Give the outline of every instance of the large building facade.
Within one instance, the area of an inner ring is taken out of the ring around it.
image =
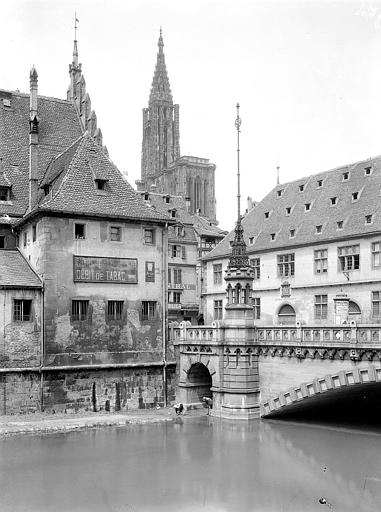
[[[212,221],[216,222],[215,177],[215,165],[210,163],[208,159],[191,156],[181,156],[180,149],[180,125],[179,104],[174,104],[165,62],[163,37],[160,31],[156,66],[150,93],[148,107],[143,109],[143,132],[141,170],[141,179],[136,182],[138,189],[142,191],[152,191],[190,198],[190,213],[199,213]]]
[[[290,325],[323,325],[348,323],[352,320],[358,323],[379,323],[381,319],[381,217],[379,211],[379,196],[381,184],[381,158],[377,157],[277,186],[243,218],[243,224],[248,253],[254,270],[253,297],[255,324],[259,326]],[[206,269],[206,278],[204,291],[205,317],[207,323],[223,317],[226,300],[224,276],[233,237],[233,232],[203,259]]]

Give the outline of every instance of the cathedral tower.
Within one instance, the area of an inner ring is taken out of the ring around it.
[[[163,38],[161,28],[158,43],[158,48],[157,59],[149,100],[149,107],[143,109],[143,135],[141,169],[141,178],[144,180],[154,177],[162,172],[167,166],[180,157],[179,132],[179,105],[174,105],[165,62]]]

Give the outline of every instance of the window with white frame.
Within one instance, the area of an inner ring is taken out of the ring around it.
[[[327,318],[328,310],[328,296],[326,295],[315,295],[315,319],[325,319]]]
[[[30,299],[14,299],[13,304],[13,317],[14,321],[30,321],[31,319],[32,307],[32,300]]]
[[[328,249],[324,248],[325,249],[319,249],[314,251],[314,270],[315,274],[320,274],[327,273],[328,271]]]
[[[380,256],[381,250],[381,243],[379,240],[378,242],[374,242],[371,244],[372,262],[372,268],[379,268],[381,264],[381,260]]]
[[[354,270],[358,270],[360,267],[360,245],[350,245],[352,246],[338,247],[338,259],[339,271],[345,272]]]
[[[260,319],[261,309],[261,299],[258,297],[254,297],[253,299],[253,303],[254,319]]]
[[[295,256],[294,252],[289,254],[277,255],[278,276],[283,277],[293,276],[295,272]]]
[[[173,271],[173,284],[182,284],[182,270],[177,268],[174,268]]]
[[[222,264],[213,264],[213,283],[216,284],[221,284],[222,282]]]
[[[254,273],[254,279],[256,280],[260,279],[260,258],[252,258],[250,261],[251,266],[253,267]]]
[[[372,317],[377,318],[379,318],[381,314],[381,291],[372,291]]]
[[[121,241],[121,227],[119,226],[110,226],[110,240],[113,241]]]
[[[220,298],[219,300],[214,300],[214,319],[217,320],[221,320],[223,317],[223,302]]]

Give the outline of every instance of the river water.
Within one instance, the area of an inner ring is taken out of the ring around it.
[[[173,422],[137,425],[69,433],[11,437],[0,440],[0,512],[91,511],[129,512],[152,511],[259,512],[360,511],[381,511],[381,429],[353,429],[273,421],[231,422],[203,416],[177,419]]]

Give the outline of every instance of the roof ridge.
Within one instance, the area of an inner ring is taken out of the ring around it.
[[[21,256],[23,259],[27,264],[30,269],[35,275],[40,282],[42,286],[43,284],[43,283],[42,279],[35,270],[32,266],[29,260],[26,258],[24,256],[18,247],[17,249],[16,247],[16,252],[18,252]]]
[[[60,98],[38,94],[38,98],[49,100],[57,102],[72,105],[74,104],[70,101],[62,98]],[[18,96],[28,98],[30,97],[30,93],[20,92],[22,91],[15,90],[1,89],[0,87],[0,93],[4,93],[11,94],[15,96]]]

